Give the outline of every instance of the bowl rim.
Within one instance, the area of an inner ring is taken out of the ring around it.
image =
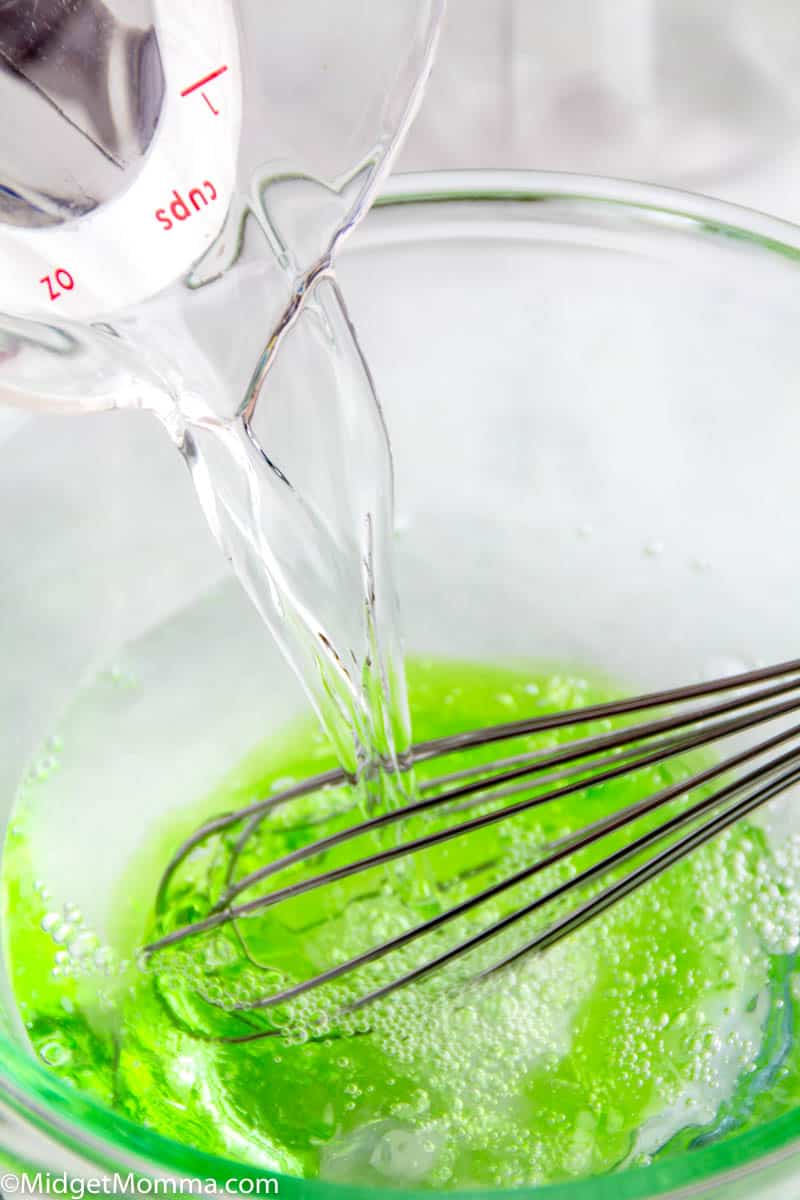
[[[187,1177],[215,1182],[222,1194],[263,1194],[248,1185],[259,1180],[275,1180],[280,1195],[315,1200],[339,1200],[360,1194],[394,1200],[400,1197],[430,1197],[430,1191],[359,1186],[304,1179],[194,1149],[167,1136],[142,1127],[62,1081],[15,1042],[0,1036],[0,1102],[70,1156],[73,1177],[76,1153],[86,1176],[129,1170],[148,1177]],[[516,170],[469,169],[400,174],[388,178],[373,207],[380,211],[416,206],[490,202],[494,204],[536,204],[540,213],[550,201],[588,208],[599,205],[647,218],[649,214],[662,230],[665,224],[714,238],[747,243],[800,265],[800,227],[757,211],[687,191],[585,175]],[[798,1107],[773,1120],[725,1140],[613,1174],[541,1186],[531,1185],[513,1189],[516,1196],[540,1200],[642,1200],[646,1197],[683,1194],[723,1186],[781,1161],[800,1150],[800,1111]],[[453,1197],[475,1197],[509,1189],[482,1189],[450,1192]]]

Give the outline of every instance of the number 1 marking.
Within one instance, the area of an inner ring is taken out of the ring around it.
[[[187,96],[196,90],[201,88],[224,73],[228,70],[227,64],[225,64],[183,89],[179,94],[183,97]]]

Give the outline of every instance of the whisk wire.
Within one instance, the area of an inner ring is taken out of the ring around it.
[[[800,673],[800,658],[683,687],[657,691],[628,698],[496,725],[416,743],[409,755],[413,766],[455,752],[491,745],[496,742],[553,730],[568,725],[579,725],[665,706],[670,706]],[[309,794],[346,783],[350,779],[342,768],[334,768],[273,795],[260,799],[232,812],[218,815],[202,825],[179,846],[167,865],[161,879],[157,895],[156,909],[160,912],[171,879],[187,856],[206,840],[243,821],[256,821],[267,817],[277,807]],[[756,702],[757,696],[743,699],[744,704]],[[248,827],[250,834],[257,828],[254,823]],[[800,678],[790,686],[800,687]]]
[[[662,790],[585,827],[575,835],[550,844],[544,857],[473,896],[369,950],[309,979],[268,997],[235,1005],[236,1010],[268,1008],[291,999],[378,959],[437,929],[547,869],[567,857],[661,806],[791,739],[800,738],[800,724],[785,732]],[[773,762],[729,784],[620,849],[469,939],[379,991],[382,996],[409,982],[416,980],[464,953],[565,894],[584,885],[600,874],[604,874],[748,787],[772,774],[787,763],[792,765],[791,777],[800,774],[800,751],[799,747],[785,753]]]
[[[419,743],[412,752],[413,764],[534,734],[638,715],[669,705],[678,711],[575,738],[546,750],[522,751],[423,781],[416,800],[390,811],[378,813],[312,841],[235,879],[236,863],[259,825],[277,808],[316,791],[338,787],[349,780],[337,768],[207,822],[183,843],[166,868],[158,891],[157,911],[162,911],[171,880],[185,858],[208,838],[244,822],[235,842],[222,895],[207,916],[167,932],[144,948],[147,955],[248,917],[293,898],[525,813],[540,805],[562,799],[784,718],[800,710],[800,659],[685,687],[535,717]],[[614,872],[624,864],[655,849],[649,857],[470,978],[485,979],[529,954],[544,952],[734,823],[800,781],[800,746],[795,745],[733,779],[500,918],[361,996],[341,1010],[351,1013],[446,966],[546,907]],[[500,895],[635,822],[800,738],[800,724],[794,724],[673,782],[542,846],[535,861],[377,945],[271,994],[225,1006],[237,1015],[275,1007],[375,962],[492,901]],[[263,880],[360,837],[435,811],[448,817],[496,801],[505,801],[489,810],[332,867],[237,904],[235,900]],[[258,1028],[251,1033],[220,1038],[227,1042],[247,1041],[276,1032]],[[524,798],[507,804],[508,798],[520,794]]]
[[[236,906],[231,905],[231,899],[259,881],[307,858],[318,855],[350,839],[381,828],[411,814],[416,814],[471,793],[476,785],[465,785],[444,794],[382,814],[301,847],[243,878],[221,898],[209,916],[170,932],[144,949],[150,953],[321,887],[486,827],[544,804],[582,791],[588,786],[611,781],[643,767],[657,765],[667,759],[800,710],[800,696],[791,700],[702,729],[635,758],[632,762],[628,759],[599,772],[546,792],[402,843],[298,881]],[[582,750],[566,747],[541,757],[537,765],[524,768],[526,775],[542,765],[552,765],[584,756],[589,741],[608,749],[608,734],[600,739],[586,739]],[[657,806],[653,795],[638,802],[638,812],[648,811]],[[670,788],[670,798],[687,790],[687,781],[682,781]],[[716,775],[739,763],[738,757],[734,763],[718,764],[710,770]],[[643,727],[631,726],[624,733],[641,738]],[[665,727],[665,721],[651,722],[647,728],[659,732]],[[787,685],[769,690],[769,696],[788,691]],[[731,702],[715,708],[714,713],[731,710]],[[502,773],[501,778],[518,777],[517,771]],[[668,718],[669,728],[675,728],[675,718]]]

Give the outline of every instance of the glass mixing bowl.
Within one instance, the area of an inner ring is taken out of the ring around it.
[[[601,668],[635,688],[659,687],[798,655],[793,537],[799,509],[800,229],[694,196],[575,176],[470,173],[399,177],[344,249],[339,274],[384,403],[396,458],[399,573],[407,647],[412,653],[500,661],[523,658]],[[76,904],[102,934],[113,885],[130,856],[168,812],[195,801],[263,735],[305,709],[302,695],[213,544],[177,455],[156,423],[140,413],[71,418],[1,416],[0,471],[4,527],[0,543],[0,629],[4,670],[0,701],[0,795],[7,820],[22,780],[42,812],[31,846],[32,868],[51,892],[50,905]],[[254,1180],[264,1172],[202,1154],[134,1125],[64,1084],[31,1056],[6,981],[0,1049],[4,1160],[82,1176],[134,1169],[145,1175]],[[737,1137],[610,1177],[535,1190],[542,1200],[602,1200],[669,1195],[780,1197],[800,1184],[799,1109]],[[281,1195],[336,1200],[354,1189],[281,1177]]]

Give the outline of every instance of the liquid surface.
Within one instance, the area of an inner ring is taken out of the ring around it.
[[[578,934],[475,987],[465,979],[502,956],[560,910],[527,922],[441,973],[348,1016],[341,1006],[534,896],[590,860],[573,858],[488,905],[461,927],[419,941],[365,970],[278,1009],[236,1015],[222,1010],[295,982],[402,930],[530,862],[546,843],[596,816],[690,773],[699,760],[684,757],[499,823],[392,867],[345,880],[226,927],[152,956],[143,969],[120,960],[124,938],[103,945],[75,911],[49,912],[45,885],[30,876],[24,805],[12,825],[3,867],[12,977],[21,1014],[39,1058],[65,1078],[142,1124],[206,1150],[298,1175],[364,1183],[441,1188],[539,1183],[594,1174],[723,1136],[792,1105],[800,1093],[793,1044],[793,969],[800,922],[800,848],[791,840],[774,852],[760,827],[739,825],[634,894]],[[567,672],[534,673],[418,661],[408,669],[417,738],[607,699],[612,689]],[[261,747],[202,803],[202,813],[229,810],[330,766],[334,760],[313,730],[302,729],[284,742]],[[274,810],[233,863],[234,878],[362,815],[342,790]],[[136,935],[140,943],[209,911],[228,869],[240,827],[196,852],[170,883],[161,914]],[[119,928],[135,898],[136,863],[120,886]],[[521,740],[518,746],[543,748],[569,735],[549,733]],[[244,900],[298,877],[290,871],[243,894]],[[436,827],[417,818],[402,828],[402,840]],[[359,854],[394,843],[395,832],[358,845]],[[218,1038],[267,1031],[271,1035],[233,1046]],[[323,861],[326,868],[355,853],[339,848]],[[176,841],[146,851],[167,861]],[[454,755],[447,770],[466,765]]]

